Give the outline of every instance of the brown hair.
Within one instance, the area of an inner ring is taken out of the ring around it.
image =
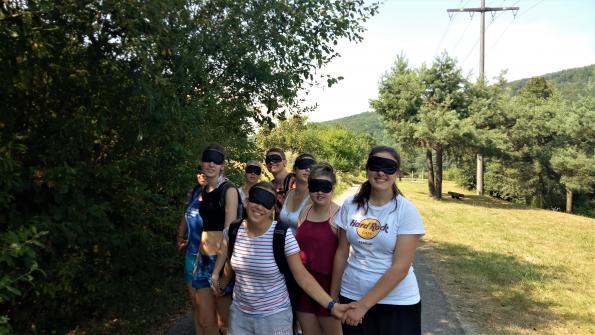
[[[337,184],[336,183],[336,176],[333,168],[329,163],[325,162],[321,162],[321,163],[315,165],[311,167],[310,174],[308,179],[309,183],[311,179],[316,179],[321,176],[328,177],[333,185]]]
[[[255,160],[250,160],[246,162],[245,167],[250,166],[256,166],[262,168],[261,163],[259,161]]]
[[[225,157],[226,154],[225,151],[224,147],[220,144],[216,143],[211,143],[207,147],[206,146],[202,152],[203,153],[208,150],[212,150],[220,152]]]
[[[353,199],[353,203],[357,204],[357,208],[364,208],[366,213],[368,208],[368,203],[372,189],[369,181],[365,181],[361,186],[358,192]],[[396,150],[391,147],[385,146],[374,146],[368,155],[368,159],[378,153],[385,152],[390,154],[396,160],[397,164],[397,173],[399,172],[400,164],[400,157]],[[393,198],[394,200],[399,195],[403,195],[397,186],[395,182],[392,186]],[[397,208],[397,204],[395,201],[395,211]]]
[[[272,153],[277,153],[281,156],[284,161],[286,158],[284,151],[281,148],[275,147],[272,148],[268,149],[265,154],[265,157]]]
[[[257,187],[260,188],[267,190],[271,192],[275,195],[275,198],[277,195],[276,188],[274,187],[272,183],[266,181],[262,181],[253,185],[250,189]]]

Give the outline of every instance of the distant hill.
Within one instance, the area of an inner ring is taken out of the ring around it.
[[[366,112],[355,115],[328,121],[318,123],[327,126],[342,126],[346,128],[355,132],[367,133],[372,135],[374,138],[374,134],[379,132],[379,130],[381,134],[384,128],[382,123],[380,115],[375,112]]]
[[[566,98],[570,100],[574,99],[582,95],[594,95],[595,92],[589,90],[588,82],[595,84],[595,64],[588,66],[563,70],[558,72],[549,73],[541,76],[554,85],[559,92]],[[365,112],[359,114],[323,122],[318,124],[331,126],[340,125],[354,131],[371,134],[380,144],[385,138],[384,130],[385,128],[382,122],[381,116],[374,112]],[[509,82],[513,95],[516,95],[524,86],[529,78]]]
[[[549,73],[541,76],[554,85],[559,92],[566,98],[570,100],[574,99],[582,95],[591,95],[595,94],[592,87],[590,92],[588,84],[589,82],[595,84],[595,64],[587,66],[563,70],[558,72]],[[512,89],[513,95],[516,95],[525,85],[529,78],[526,78],[510,82],[509,84]]]

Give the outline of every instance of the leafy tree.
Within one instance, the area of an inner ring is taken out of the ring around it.
[[[563,112],[558,114],[551,122],[557,136],[557,144],[552,154],[551,161],[552,167],[557,173],[561,175],[560,181],[565,187],[567,191],[566,212],[572,212],[572,203],[573,193],[578,192],[593,193],[595,190],[595,127],[595,96],[586,96],[575,102],[572,107]]]
[[[4,64],[0,86],[0,172],[0,238],[3,256],[0,261],[1,332],[10,327],[20,334],[35,329],[41,333],[64,332],[90,316],[98,319],[132,313],[130,303],[145,305],[136,311],[140,316],[167,296],[166,285],[179,270],[179,261],[171,243],[172,226],[179,218],[181,198],[191,183],[197,155],[207,142],[217,141],[226,146],[232,159],[241,159],[254,150],[246,139],[256,126],[295,110],[297,92],[307,82],[322,79],[314,76],[315,71],[338,55],[333,48],[338,39],[361,40],[362,22],[376,12],[376,4],[367,5],[362,1],[232,1],[220,0],[198,1],[60,1],[34,0],[26,1],[3,1],[0,5],[0,58]]]
[[[307,118],[302,116],[294,116],[286,120],[281,121],[271,129],[263,128],[257,135],[257,142],[263,152],[269,147],[280,147],[296,154],[306,152],[314,154],[318,161],[328,161],[337,171],[352,173],[358,173],[364,165],[366,159],[365,154],[371,148],[373,141],[370,135],[357,133],[341,126],[329,126],[307,123]]]
[[[467,82],[457,65],[455,60],[444,54],[436,59],[430,68],[423,66],[419,69],[410,69],[404,56],[399,56],[392,70],[383,77],[379,86],[379,98],[370,102],[373,109],[381,115],[389,124],[390,130],[397,138],[398,142],[411,145],[418,145],[424,148],[426,152],[426,165],[428,172],[428,187],[430,195],[440,199],[442,195],[442,173],[444,154],[449,149],[463,145],[472,138],[473,130],[468,120],[468,108],[464,93]]]
[[[523,183],[531,190],[535,190],[539,208],[544,208],[547,194],[555,190],[559,177],[552,168],[550,162],[555,146],[555,132],[550,121],[567,109],[565,102],[559,95],[553,96],[554,89],[544,79],[532,78],[521,91],[514,107],[514,113],[516,117],[515,124],[511,129],[509,136],[513,154],[525,161],[531,163],[533,173],[527,174]]]

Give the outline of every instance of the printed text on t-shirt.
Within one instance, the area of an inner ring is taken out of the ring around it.
[[[377,219],[371,218],[367,218],[360,221],[355,220],[355,219],[351,221],[350,226],[356,228],[357,235],[362,238],[367,239],[371,239],[375,237],[381,231],[388,233],[388,225],[386,224],[382,225]]]

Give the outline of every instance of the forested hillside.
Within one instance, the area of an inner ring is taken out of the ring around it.
[[[593,86],[589,87],[588,83],[595,83],[595,64],[578,68],[568,69],[543,75],[542,77],[552,84],[560,93],[565,99],[574,99],[580,96],[589,95],[594,95]],[[530,78],[526,78],[510,82],[509,84],[512,89],[513,95],[517,95]]]
[[[333,120],[323,122],[319,123],[322,125],[335,126],[337,125],[342,126],[354,131],[359,132],[370,134],[375,134],[383,129],[382,121],[380,115],[374,112],[366,112],[358,114]]]
[[[595,92],[589,90],[589,86],[586,84],[595,82],[595,64],[588,66],[563,70],[558,72],[549,73],[541,76],[549,82],[567,99],[571,99],[581,95],[595,95]],[[372,135],[374,139],[382,138],[377,134],[384,134],[384,126],[381,118],[377,113],[373,112],[366,112],[337,119],[321,122],[319,124],[332,126],[339,125],[357,132],[361,132]],[[513,95],[517,95],[530,78],[519,79],[508,84],[511,87]]]

